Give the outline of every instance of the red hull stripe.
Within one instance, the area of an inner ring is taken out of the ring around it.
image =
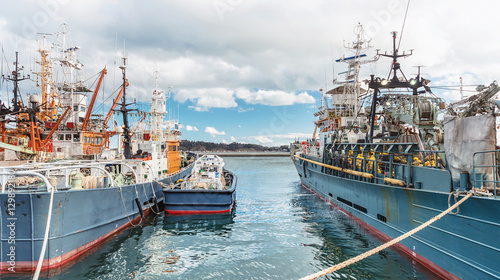
[[[42,271],[57,269],[74,262],[81,256],[107,241],[107,239],[111,237],[115,234],[132,226],[130,224],[128,221],[127,223],[103,236],[98,238],[97,239],[71,251],[65,254],[58,257],[43,260]],[[15,261],[15,273],[27,273],[34,272],[36,269],[38,261]],[[12,266],[7,262],[0,262],[0,274],[13,274],[13,272],[8,269]],[[139,216],[131,221],[133,223],[139,221],[141,217]],[[145,209],[144,215],[147,215],[149,213],[150,209]]]
[[[401,254],[405,257],[409,257],[410,260],[415,260],[421,265],[427,269],[436,276],[445,279],[455,280],[459,280],[459,278],[417,253],[410,249],[400,243],[397,243],[391,247],[395,251]],[[374,227],[368,224],[359,218],[335,204],[331,201],[325,198],[303,183],[301,184],[308,190],[314,193],[319,197],[347,215],[366,230],[371,235],[383,242],[387,242],[392,240],[393,238],[383,233]]]

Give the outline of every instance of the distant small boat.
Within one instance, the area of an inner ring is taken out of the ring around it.
[[[165,213],[177,215],[210,214],[218,214],[230,212],[234,205],[236,193],[237,179],[233,173],[225,169],[223,159],[215,155],[205,155],[196,160],[193,167],[192,172],[185,180],[180,180],[176,183],[163,188],[164,200]]]

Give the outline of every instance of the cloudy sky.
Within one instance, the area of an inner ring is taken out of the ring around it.
[[[154,88],[154,71],[160,71],[159,86],[166,90],[172,85],[168,107],[171,117],[181,121],[184,139],[223,142],[243,142],[270,145],[286,144],[296,137],[310,137],[314,129],[312,115],[319,104],[319,88],[332,89],[332,59],[351,54],[342,47],[344,40],[348,42],[354,39],[353,27],[359,22],[364,25],[366,35],[372,38],[373,51],[366,53],[373,57],[376,49],[391,50],[391,31],[401,31],[408,0],[264,1],[258,0],[122,1],[19,0],[3,3],[0,13],[0,40],[3,50],[2,56],[3,74],[7,71],[6,65],[14,60],[14,52],[18,50],[27,75],[34,66],[39,33],[57,34],[60,24],[65,23],[70,27],[66,39],[69,45],[79,45],[78,58],[85,66],[85,76],[91,78],[106,65],[108,69],[104,89],[105,100],[120,84],[119,64],[124,52],[128,58],[129,97],[137,99],[139,109],[148,109],[145,103]],[[401,50],[414,49],[414,55],[401,61],[405,74],[410,77],[417,72],[413,66],[422,65],[424,76],[430,79],[435,93],[449,101],[458,100],[460,93],[442,87],[459,85],[459,78],[463,77],[464,85],[488,84],[500,77],[500,56],[498,48],[499,2],[482,0],[470,1],[440,1],[421,0],[411,1],[402,37]],[[376,63],[362,69],[362,79],[372,74],[387,76],[387,60]],[[34,81],[23,81],[22,93],[37,92]],[[336,73],[346,70],[344,65],[333,65]],[[2,82],[2,99],[10,85]],[[51,35],[48,40],[55,41],[57,36]]]

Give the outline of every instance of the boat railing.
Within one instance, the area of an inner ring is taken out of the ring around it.
[[[327,172],[334,173],[338,176],[349,177],[349,178],[377,183],[384,183],[407,187],[414,187],[419,188],[418,183],[413,183],[412,172],[412,167],[420,167],[442,169],[443,165],[439,156],[444,151],[433,151],[419,150],[418,144],[414,143],[353,143],[347,144],[341,143],[327,145],[323,155],[326,164],[332,165],[338,167],[338,170],[332,169]]]
[[[500,182],[500,150],[493,150],[491,151],[485,151],[475,152],[473,155],[473,161],[472,176],[471,180],[474,188],[479,189],[485,189],[493,192],[493,198],[500,198],[500,188],[499,190]]]
[[[227,186],[222,182],[220,178],[214,178],[209,180],[207,179],[202,179],[201,181],[199,177],[196,177],[185,180],[182,183],[178,185],[180,189],[184,190],[193,189],[217,190],[223,190],[227,189]]]
[[[32,164],[32,163],[24,165],[0,168],[0,176],[1,192],[4,193],[6,186],[12,183],[14,178],[21,177],[16,183],[20,190],[27,186],[26,191],[43,191],[39,187],[44,185],[49,186],[45,183],[50,181],[50,185],[61,190],[66,190],[71,188],[72,181],[75,180],[74,175],[83,170],[89,170],[94,169],[98,170],[108,178],[108,180],[103,182],[103,187],[107,186],[114,187],[117,185],[112,174],[105,168],[112,162],[101,162],[92,164],[89,162],[73,162],[71,165],[69,161],[62,163],[58,163],[54,165],[43,163],[36,165]],[[41,178],[43,184],[40,185],[40,181],[28,180],[21,180],[23,176],[35,176]],[[127,165],[130,170],[136,175],[134,170],[129,166]],[[39,185],[38,187],[29,187],[33,185]],[[84,176],[90,178],[91,176]]]

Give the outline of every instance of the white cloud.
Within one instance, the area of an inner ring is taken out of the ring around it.
[[[255,108],[251,108],[243,109],[242,107],[238,107],[238,113],[248,112],[249,111],[253,111],[254,109]]]
[[[56,33],[63,19],[71,18],[68,44],[82,46],[78,57],[86,66],[87,78],[97,72],[104,64],[111,65],[122,56],[121,47],[116,48],[116,42],[125,41],[129,58],[127,71],[131,85],[136,85],[136,90],[130,92],[132,98],[149,93],[154,86],[153,71],[160,70],[160,87],[165,89],[172,84],[179,89],[223,88],[234,89],[239,87],[249,90],[256,88],[272,91],[291,92],[300,89],[313,90],[325,84],[325,69],[331,69],[331,59],[350,54],[343,49],[343,40],[353,40],[353,28],[360,19],[373,38],[372,45],[383,50],[392,50],[389,32],[400,28],[404,15],[405,1],[385,1],[379,4],[372,1],[318,1],[303,3],[277,0],[273,6],[263,1],[246,1],[233,5],[221,16],[210,1],[193,0],[188,2],[178,1],[156,2],[145,7],[134,4],[123,4],[118,1],[77,0],[57,5],[45,21],[38,23],[36,16],[45,9],[42,2],[23,5],[21,1],[10,1],[4,9],[11,11],[0,16],[0,40],[4,45],[8,59],[18,46],[22,54],[37,48],[34,38],[38,32]],[[411,4],[401,43],[401,50],[415,49],[415,54],[401,64],[407,75],[412,74],[414,65],[426,65],[425,72],[431,75],[446,75],[476,70],[488,84],[497,71],[499,56],[495,35],[500,19],[496,14],[498,4],[493,0],[461,1],[456,5],[428,0],[420,0]],[[384,67],[373,67],[364,74],[386,75],[388,69]],[[108,67],[108,82],[114,76],[119,82],[119,70]],[[96,20],[88,21],[85,11],[93,11]],[[199,110],[209,108],[200,101],[195,107]],[[265,97],[261,102],[250,97],[250,101],[271,103]],[[18,14],[24,14],[26,20],[19,21]],[[327,71],[326,78],[330,81],[332,73]],[[105,12],[117,9],[121,12],[113,13]],[[28,54],[20,59],[31,60]],[[477,38],[489,38],[487,43]],[[276,13],[275,7],[280,7],[280,13]],[[117,88],[116,82],[109,88]],[[86,40],[91,34],[92,42]],[[349,12],[356,10],[356,16]],[[225,108],[232,106],[218,104]]]
[[[195,104],[195,106],[191,106],[194,110],[199,111],[206,111],[211,108],[230,108],[238,106],[233,96],[233,91],[223,88],[201,88],[199,89],[182,89],[175,93],[174,98],[177,101],[183,103],[189,100]]]
[[[213,137],[215,137],[219,135],[223,135],[227,134],[223,131],[219,131],[213,127],[206,127],[205,130],[205,132],[210,134]]]
[[[277,90],[258,90],[257,92],[253,92],[246,89],[241,89],[236,92],[236,97],[242,99],[247,103],[252,104],[258,104],[275,106],[286,105],[300,104],[307,103],[315,103],[315,99],[310,95],[306,92],[302,92],[297,94],[292,92],[288,92]]]
[[[315,99],[306,92],[297,93],[274,90],[264,90],[252,91],[245,89],[232,90],[228,88],[200,88],[196,89],[181,89],[174,94],[174,99],[179,102],[182,103],[189,101],[195,104],[188,107],[196,111],[206,111],[212,108],[230,108],[237,107],[238,105],[235,99],[238,98],[243,100],[249,104],[257,104],[273,106],[291,105],[296,104],[315,103]],[[240,113],[254,110],[254,108],[243,109],[242,107],[238,107],[238,112]]]
[[[231,142],[237,142],[236,138],[233,136],[230,137]]]
[[[189,131],[198,131],[198,128],[194,126],[186,125],[186,130]]]

